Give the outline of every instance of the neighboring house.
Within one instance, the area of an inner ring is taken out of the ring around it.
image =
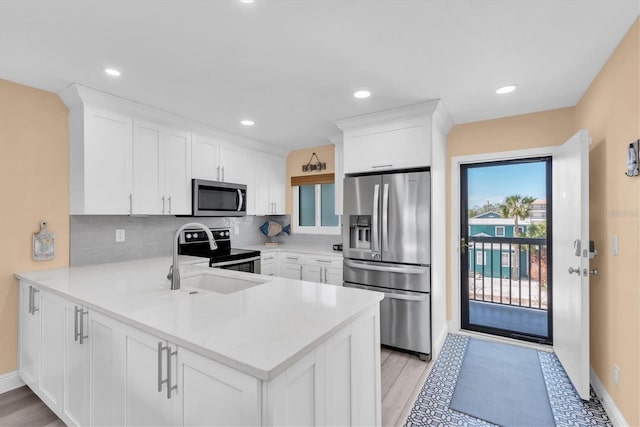
[[[501,239],[514,237],[515,222],[513,218],[503,218],[499,213],[491,211],[479,215],[469,219],[469,235],[470,239],[469,258],[469,273],[496,278],[507,278],[518,279],[515,262],[515,258],[518,247],[507,241],[493,243],[487,242],[474,242],[472,238],[492,238]],[[526,247],[522,246],[520,250],[519,262],[517,268],[520,272],[519,278],[528,278],[529,266],[529,254]],[[531,219],[519,220],[519,237],[524,237],[528,228],[531,224]]]
[[[547,218],[547,206],[546,199],[537,199],[532,203],[531,208],[530,215],[530,219],[532,223],[536,223],[545,222]]]

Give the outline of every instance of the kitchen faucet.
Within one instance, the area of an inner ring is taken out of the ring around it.
[[[180,289],[180,276],[178,256],[178,246],[181,233],[188,228],[200,228],[206,233],[208,238],[210,249],[213,250],[217,249],[217,245],[213,236],[213,235],[208,227],[200,223],[188,223],[183,225],[176,231],[173,242],[173,258],[167,278],[167,279],[171,280],[171,290],[176,290]]]

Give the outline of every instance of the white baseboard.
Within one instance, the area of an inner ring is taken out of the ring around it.
[[[446,322],[444,326],[441,330],[437,335],[433,343],[433,347],[432,360],[436,360],[438,356],[444,345],[444,343],[448,334],[448,325]]]
[[[605,387],[593,369],[592,367],[590,370],[590,381],[597,396],[601,399],[602,405],[614,426],[619,427],[627,427],[629,426],[621,412],[620,412],[612,398],[607,391]]]
[[[0,394],[7,392],[25,385],[25,384],[18,375],[17,370],[6,374],[0,375]]]

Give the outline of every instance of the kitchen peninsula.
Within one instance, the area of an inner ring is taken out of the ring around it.
[[[182,264],[182,289],[171,291],[166,277],[170,258],[153,259],[15,274],[20,280],[20,317],[19,376],[67,425],[316,425],[381,425],[379,307],[383,294],[321,284]],[[194,280],[202,277],[217,282],[249,284],[236,291],[211,292]]]

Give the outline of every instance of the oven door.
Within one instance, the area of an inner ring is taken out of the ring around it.
[[[192,185],[192,210],[193,216],[242,216],[246,215],[246,185],[221,182],[198,180],[193,180]]]
[[[257,274],[260,274],[261,271],[260,256],[249,258],[246,259],[229,261],[216,263],[214,262],[210,262],[210,268],[220,268],[230,270],[239,271]]]

